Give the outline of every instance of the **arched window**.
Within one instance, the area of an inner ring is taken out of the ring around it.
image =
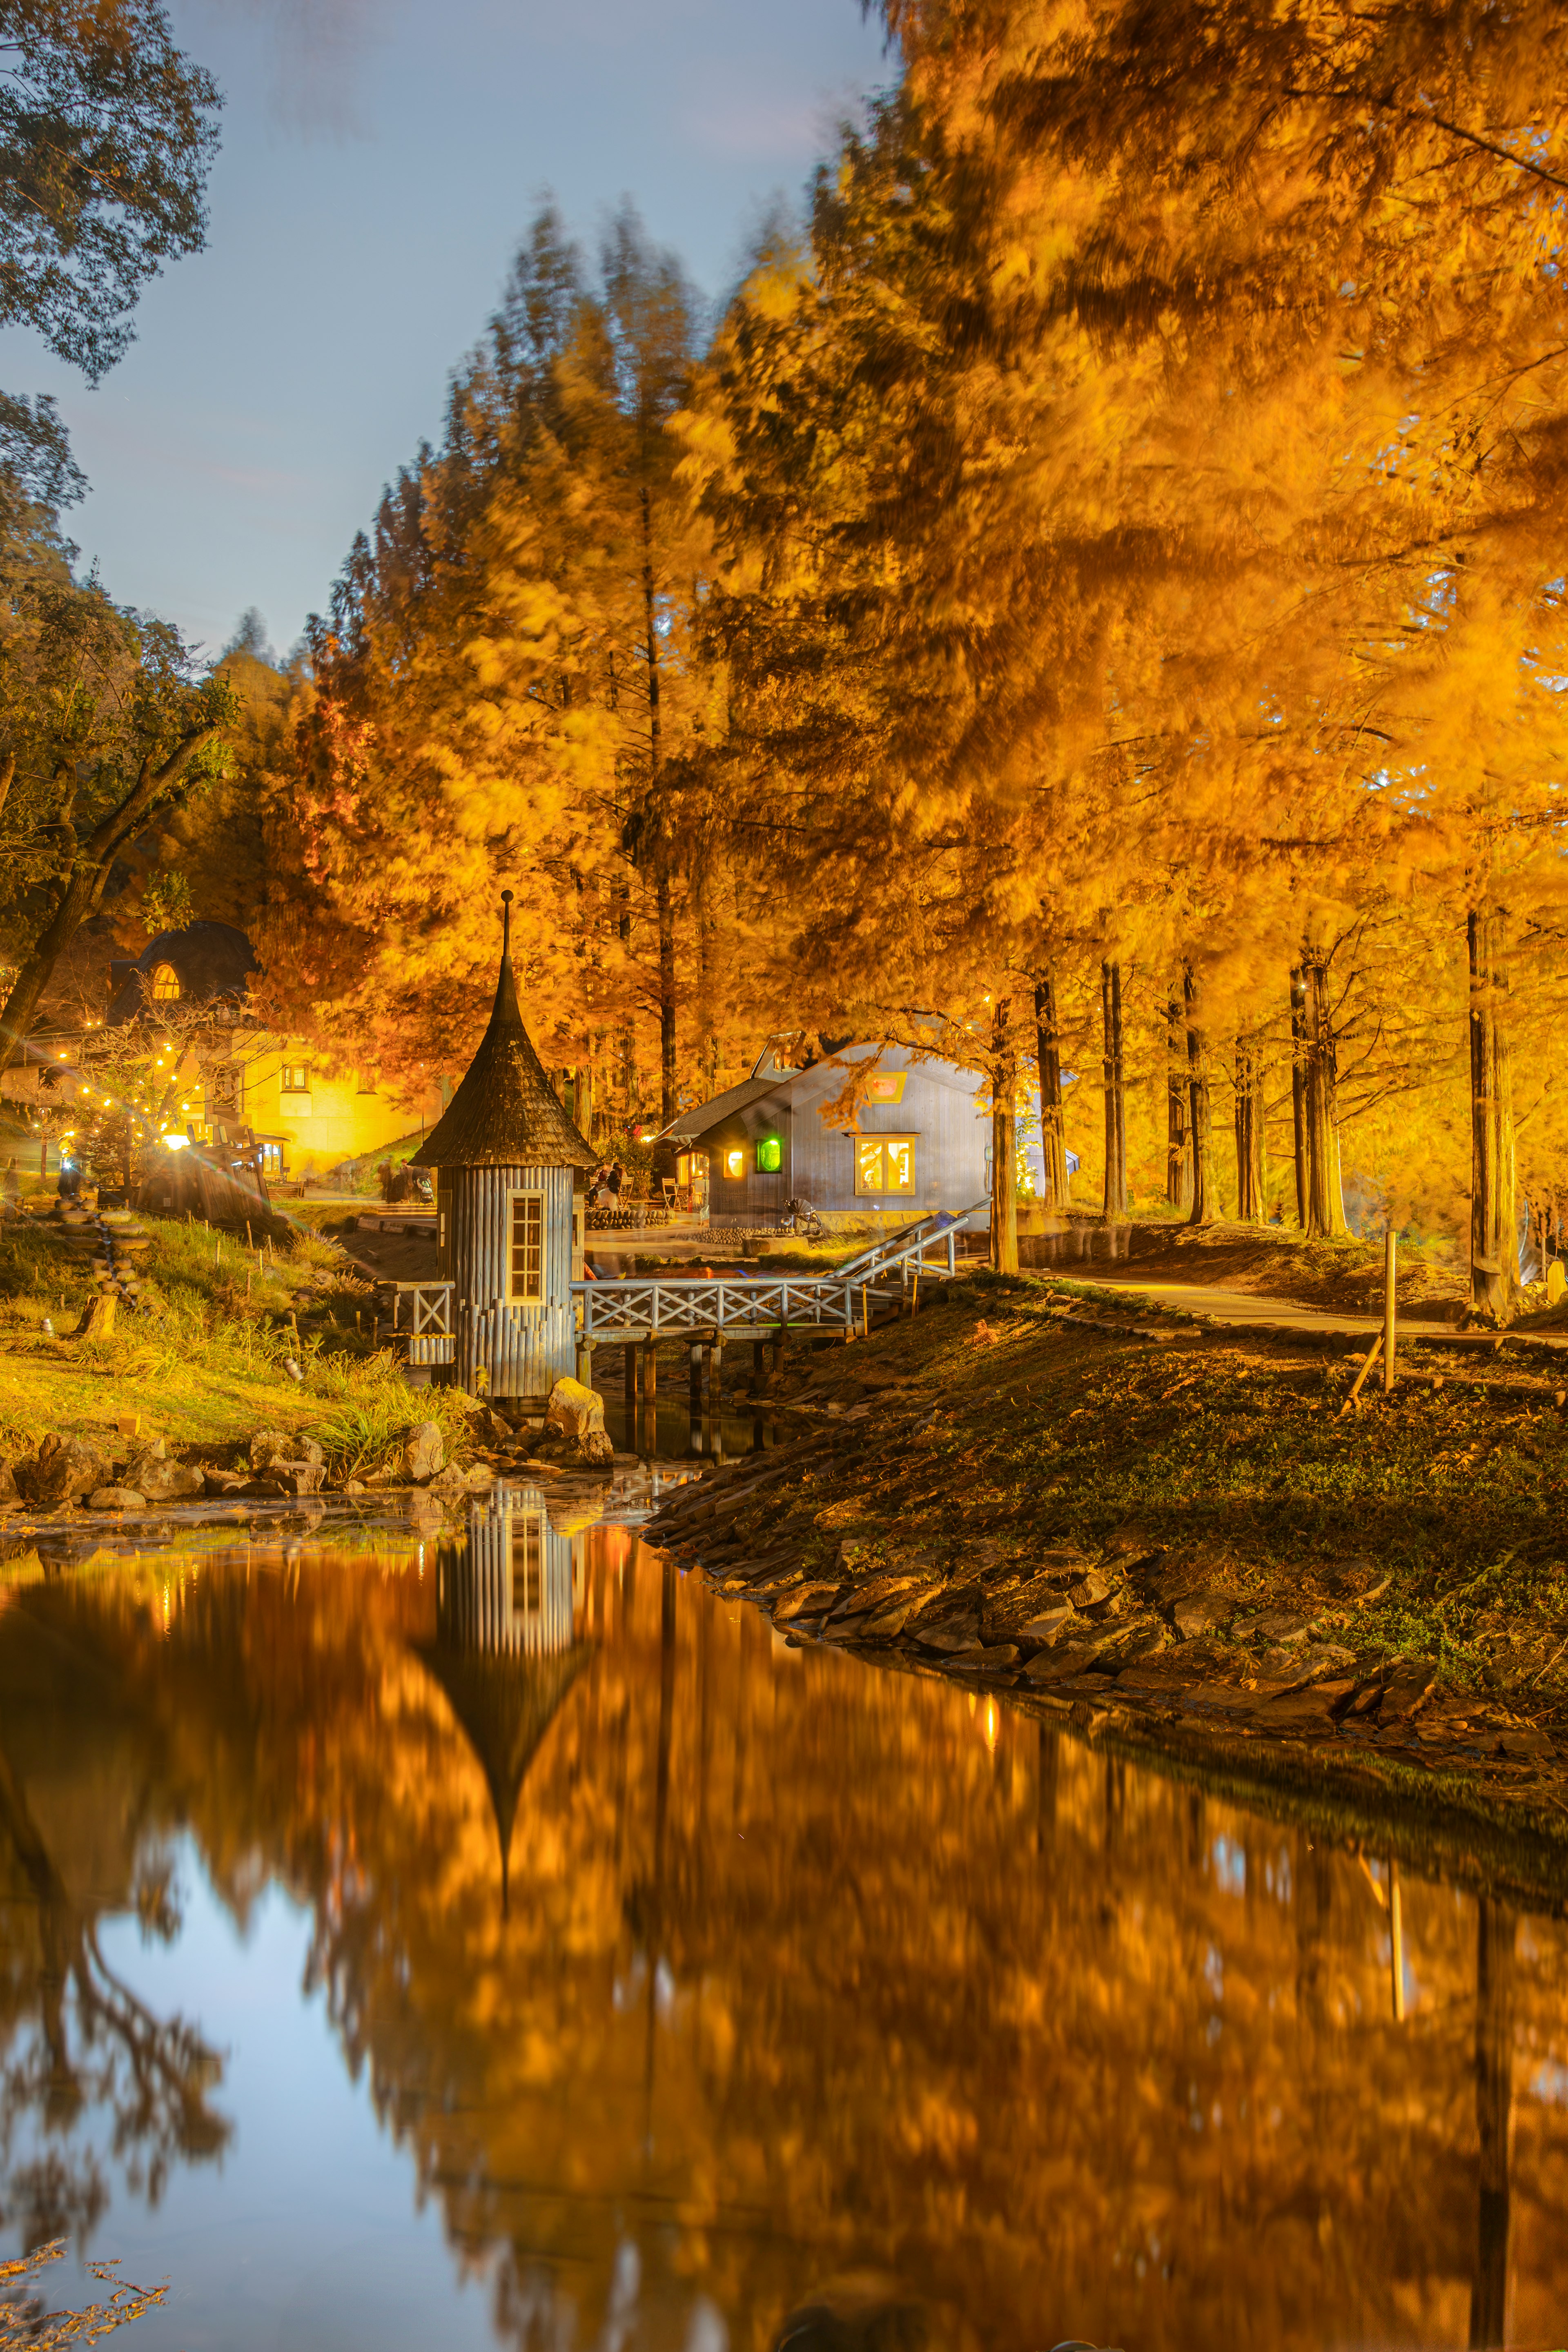
[[[179,1000],[181,992],[178,976],[174,967],[166,961],[154,966],[151,978],[151,997],[154,1003],[168,1003]]]

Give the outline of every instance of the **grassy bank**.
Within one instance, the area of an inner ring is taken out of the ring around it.
[[[51,1433],[76,1434],[109,1451],[122,1417],[140,1416],[140,1435],[158,1434],[177,1448],[219,1456],[263,1425],[315,1434],[344,1475],[378,1459],[417,1421],[437,1418],[458,1438],[473,1402],[454,1390],[411,1390],[390,1356],[375,1348],[374,1287],[327,1238],[304,1229],[259,1250],[199,1224],[141,1218],[148,1246],[136,1261],[142,1289],[136,1313],[121,1310],[109,1336],[79,1339],[68,1336],[96,1289],[86,1254],[53,1223],[10,1218],[0,1231],[0,1456],[15,1458]]]

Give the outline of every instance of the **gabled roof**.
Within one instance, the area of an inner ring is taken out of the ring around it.
[[[510,959],[510,890],[503,898],[503,950],[492,1014],[479,1047],[444,1115],[408,1164],[434,1169],[486,1165],[594,1167],[598,1159],[554,1096],[522,1021]]]
[[[730,1118],[752,1104],[785,1090],[793,1078],[800,1074],[793,1072],[764,1079],[753,1077],[739,1084],[715,1097],[681,1114],[663,1130],[659,1140],[683,1142],[693,1141]]]

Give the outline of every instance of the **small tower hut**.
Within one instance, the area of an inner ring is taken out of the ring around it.
[[[503,947],[494,1007],[483,1039],[447,1109],[410,1163],[436,1171],[439,1277],[451,1283],[456,1378],[466,1388],[543,1407],[555,1381],[575,1372],[575,1319],[572,1297],[574,1233],[574,1197],[578,1173],[595,1165],[595,1155],[555,1097],[522,1022],[510,960],[510,890],[503,892]]]

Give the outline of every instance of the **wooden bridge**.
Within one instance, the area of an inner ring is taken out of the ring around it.
[[[594,1349],[615,1345],[627,1349],[627,1393],[654,1394],[654,1351],[662,1340],[684,1339],[709,1360],[728,1342],[773,1342],[776,1360],[788,1335],[844,1340],[917,1300],[921,1280],[949,1280],[957,1271],[957,1236],[969,1219],[988,1205],[984,1202],[964,1212],[935,1212],[887,1235],[837,1267],[818,1275],[672,1275],[575,1282],[570,1286],[577,1308],[578,1374],[590,1381]],[[453,1362],[452,1283],[426,1281],[383,1285],[393,1311],[378,1324],[378,1334],[405,1349],[410,1368],[433,1368]]]
[[[716,1373],[718,1356],[727,1342],[752,1341],[760,1370],[763,1344],[771,1341],[776,1365],[789,1334],[844,1341],[917,1298],[921,1279],[948,1280],[956,1273],[958,1233],[984,1202],[963,1213],[937,1212],[897,1230],[829,1272],[819,1275],[656,1276],[575,1283],[572,1287],[579,1307],[579,1376],[591,1382],[593,1350],[615,1344],[626,1349],[626,1394],[649,1398],[656,1392],[656,1349],[662,1339],[684,1339],[693,1347],[693,1375],[706,1388]]]

